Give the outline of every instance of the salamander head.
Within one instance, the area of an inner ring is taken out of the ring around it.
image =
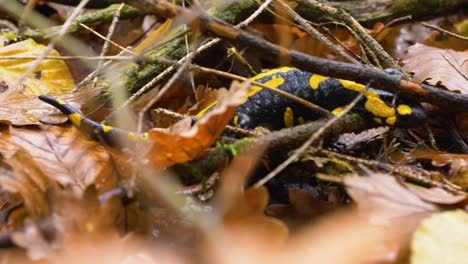
[[[382,90],[369,89],[366,93],[365,109],[373,114],[374,120],[380,124],[403,128],[411,128],[423,125],[427,119],[427,115],[423,107],[419,103],[401,98],[399,98],[393,94]]]

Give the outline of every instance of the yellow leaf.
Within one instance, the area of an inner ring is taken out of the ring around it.
[[[423,264],[438,263],[465,263],[468,258],[468,213],[461,210],[456,210],[432,215],[431,217],[423,221],[413,237],[411,248],[412,248],[411,263],[416,264],[425,263]]]
[[[45,93],[63,93],[72,90],[75,85],[71,74],[67,66],[63,60],[55,59],[43,59],[37,66],[32,73],[27,76],[21,83],[25,90],[24,93],[28,94],[37,95]],[[10,59],[4,58],[0,60],[0,82],[4,82],[3,87],[7,89],[17,83],[22,76],[35,62],[34,58],[40,57],[46,48],[46,46],[36,43],[33,39],[28,39],[23,41],[9,45],[0,48],[0,57],[5,57],[12,56],[19,57],[21,56],[28,57],[28,59],[14,58]],[[57,51],[53,50],[49,53],[49,56],[61,56]]]

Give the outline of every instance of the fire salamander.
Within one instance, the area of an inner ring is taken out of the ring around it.
[[[265,84],[287,92],[316,104],[336,114],[342,111],[342,107],[350,103],[361,92],[365,89],[364,85],[350,81],[332,78],[311,73],[288,67],[281,67],[260,74],[250,79]],[[261,125],[266,125],[273,129],[279,129],[304,123],[308,120],[318,119],[319,115],[306,107],[281,96],[253,85],[244,103],[238,107],[231,123],[235,126],[248,129]],[[362,100],[357,104],[353,110],[373,120],[379,124],[405,128],[418,127],[426,121],[426,113],[420,104],[402,99],[391,93],[371,88],[366,91]],[[146,138],[147,134],[138,134],[98,123],[83,116],[76,110],[65,102],[46,95],[39,95],[40,100],[52,105],[68,116],[72,123],[87,133],[103,139],[108,143],[113,144],[118,140],[127,138],[133,141]],[[217,103],[216,101],[195,115],[199,118],[214,108]]]
[[[366,86],[351,81],[332,78],[307,72],[292,67],[281,67],[260,74],[251,78],[250,80],[262,83],[282,90],[309,101],[330,111],[334,114],[338,114],[344,106],[352,102],[357,95],[364,90]],[[266,125],[274,129],[279,129],[303,123],[307,120],[315,120],[320,116],[312,110],[281,96],[253,85],[245,102],[237,108],[232,124],[239,127],[250,129],[260,125]],[[365,92],[364,97],[352,111],[358,112],[380,124],[404,128],[418,127],[426,121],[426,113],[420,104],[402,99],[391,93],[384,91],[370,88]],[[214,102],[195,116],[200,117],[213,108],[218,102]]]

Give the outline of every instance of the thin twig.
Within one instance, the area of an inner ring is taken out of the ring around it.
[[[325,155],[333,157],[350,162],[358,164],[362,164],[378,169],[388,172],[392,172],[401,176],[410,181],[428,186],[442,188],[452,193],[457,194],[463,193],[459,187],[445,184],[431,179],[434,173],[415,166],[401,165],[403,164],[396,165],[374,160],[370,160],[351,156],[323,149],[312,148],[311,152],[312,151],[321,153]]]
[[[466,41],[468,41],[468,37],[465,37],[452,32],[446,30],[434,25],[429,24],[425,22],[421,22],[421,26],[422,24],[423,26],[440,32],[447,35],[460,39]]]
[[[122,10],[125,4],[123,2],[119,7],[115,13],[112,21],[110,26],[109,27],[108,33],[106,37],[101,51],[100,56],[104,56],[106,55],[109,48],[111,39],[115,31],[116,26],[120,19],[121,10]],[[104,61],[100,60],[102,61],[99,61],[97,66],[96,69],[98,72],[103,67]],[[95,87],[97,83],[98,80],[96,76],[93,82],[92,86],[90,87]],[[80,25],[82,25],[81,22]]]
[[[317,30],[308,23],[308,21],[303,18],[288,5],[284,1],[280,0],[275,0],[275,4],[277,4],[290,16],[303,27],[304,30],[309,34],[326,45],[329,49],[337,55],[350,62],[355,63],[360,63],[352,57],[346,53],[340,48],[335,45],[327,38]]]
[[[292,155],[267,175],[252,186],[255,188],[259,187],[263,185],[274,177],[289,165],[293,162],[316,140],[333,124],[341,118],[351,110],[359,101],[367,90],[369,85],[366,85],[366,89],[365,89],[348,105],[344,109],[344,110],[337,115],[332,118],[322,127],[313,134],[311,136],[300,148],[296,149]]]
[[[163,115],[167,116],[176,120],[181,120],[185,118],[190,117],[193,121],[197,121],[199,119],[198,118],[194,116],[181,114],[162,108],[157,108],[153,110],[156,115]],[[233,133],[245,136],[260,136],[262,135],[252,130],[243,129],[238,127],[227,125],[225,130]]]

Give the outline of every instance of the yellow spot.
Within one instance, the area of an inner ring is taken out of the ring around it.
[[[127,136],[129,140],[133,141],[144,140],[148,138],[148,133],[141,134],[137,134],[132,132],[128,132],[130,133],[127,133]]]
[[[283,119],[285,127],[288,128],[294,126],[294,117],[293,110],[289,107],[287,107],[283,115]]]
[[[365,86],[361,84],[351,81],[347,80],[337,79],[343,86],[345,88],[349,90],[357,91],[358,92],[362,92],[365,88]]]
[[[69,115],[68,116],[72,123],[78,127],[82,126],[81,125],[82,116],[80,114],[76,113],[73,113]]]
[[[112,128],[113,127],[109,126],[101,124],[102,129],[104,133],[108,133]]]
[[[139,136],[132,132],[129,132],[127,135],[128,139],[130,139],[132,141],[137,141],[139,138]]]
[[[386,119],[386,123],[393,126],[395,123],[397,119],[396,116],[392,116],[394,117],[389,117]]]
[[[373,118],[374,121],[380,124],[382,124],[382,120],[379,118]]]
[[[276,88],[283,84],[285,80],[281,77],[273,77],[273,78],[263,83],[266,85],[271,87]],[[263,88],[259,86],[253,85],[250,89],[244,101],[244,104],[246,100],[251,96],[262,90]]]
[[[398,106],[397,109],[398,114],[403,115],[408,115],[412,114],[413,111],[412,108],[407,105],[403,104],[402,104]]]
[[[395,116],[395,110],[394,108],[389,106],[383,101],[381,99],[379,95],[372,91],[367,91],[365,95],[367,99],[365,105],[365,109],[371,113],[375,116],[385,118]]]
[[[304,118],[301,116],[299,117],[298,118],[298,123],[300,124],[304,124],[305,122]]]
[[[340,107],[336,108],[331,112],[333,115],[337,115],[343,111],[344,110]]]
[[[258,80],[262,78],[271,76],[277,73],[285,73],[289,71],[293,70],[296,68],[288,67],[282,67],[275,69],[265,72],[259,74],[249,79],[249,80],[254,81]],[[262,83],[264,84],[271,87],[276,88],[284,83],[284,79],[285,78],[273,76],[270,80]],[[250,88],[250,89],[246,96],[246,97],[243,102],[244,104],[250,96],[251,96],[262,90],[262,87],[254,85]],[[205,108],[196,114],[195,117],[200,118],[209,110],[213,107],[219,102],[215,101],[209,105]]]
[[[58,99],[57,98],[57,102],[62,105],[67,104],[64,100]]]
[[[237,115],[235,115],[233,119],[233,122],[234,126],[238,127],[236,126],[238,126],[239,116]]]
[[[324,76],[316,74],[313,74],[309,80],[309,84],[312,89],[316,89],[318,88],[320,83],[325,80],[329,79],[329,77]]]

